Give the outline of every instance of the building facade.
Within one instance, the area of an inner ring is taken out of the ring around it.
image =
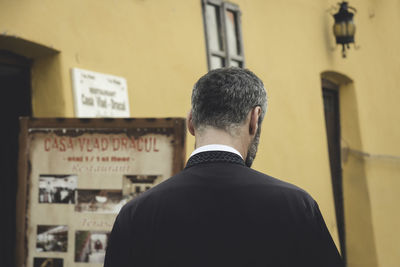
[[[400,57],[397,52],[400,45],[400,2],[396,0],[353,0],[349,4],[357,9],[354,19],[356,27],[356,50],[353,44],[344,59],[332,33],[333,19],[332,14],[338,9],[337,1],[330,0],[318,1],[309,0],[295,1],[237,0],[230,2],[215,0],[193,0],[49,1],[0,1],[0,87],[3,92],[2,110],[7,137],[4,146],[2,167],[6,170],[2,183],[1,195],[7,214],[2,233],[7,241],[2,244],[2,257],[8,266],[13,261],[15,226],[15,202],[18,122],[18,116],[49,117],[76,117],[71,68],[77,68],[124,77],[127,83],[131,117],[185,117],[190,108],[190,95],[194,82],[209,69],[230,65],[249,68],[263,80],[268,94],[268,111],[263,125],[260,145],[254,168],[304,188],[317,200],[331,234],[346,258],[347,266],[397,267],[400,262],[400,213],[397,206],[400,200],[400,108],[397,102],[400,98]],[[195,139],[187,135],[187,156],[191,153]],[[335,150],[328,148],[331,143]]]

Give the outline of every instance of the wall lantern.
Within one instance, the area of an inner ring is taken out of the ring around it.
[[[350,9],[356,12],[355,8],[348,6],[348,2],[344,1],[339,3],[340,7],[338,12],[333,15],[335,22],[333,29],[334,34],[336,39],[336,43],[342,45],[342,54],[343,58],[346,57],[346,48],[349,49],[350,47],[350,43],[354,43],[354,37],[356,28],[353,20],[354,13],[348,11]]]

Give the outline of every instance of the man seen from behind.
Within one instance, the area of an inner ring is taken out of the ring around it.
[[[342,266],[342,260],[325,224],[317,204],[311,196],[303,190],[295,186],[251,169],[257,150],[262,122],[267,109],[267,97],[263,82],[253,73],[246,69],[232,67],[212,70],[197,81],[192,91],[192,108],[188,115],[187,124],[189,132],[194,135],[196,148],[190,157],[184,170],[139,196],[124,206],[116,219],[107,248],[105,267],[151,266],[156,267],[166,266],[177,267],[242,267],[246,266],[281,267],[303,266],[308,267],[335,267]]]

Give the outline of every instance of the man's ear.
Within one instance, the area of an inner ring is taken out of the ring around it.
[[[188,131],[194,136],[195,136],[194,126],[192,120],[192,110],[190,110],[187,116],[187,121],[186,119]]]
[[[251,110],[250,115],[249,131],[250,135],[255,135],[259,126],[258,124],[259,118],[261,115],[261,107],[259,106],[257,106]]]

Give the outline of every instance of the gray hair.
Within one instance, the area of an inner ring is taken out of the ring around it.
[[[251,70],[234,67],[214,69],[201,77],[194,86],[191,99],[192,105],[192,121],[195,128],[200,130],[208,126],[224,130],[234,135],[236,128],[244,123],[249,112],[256,106],[260,106],[262,111],[259,120],[259,128],[265,115],[267,106],[267,95],[263,83]]]

